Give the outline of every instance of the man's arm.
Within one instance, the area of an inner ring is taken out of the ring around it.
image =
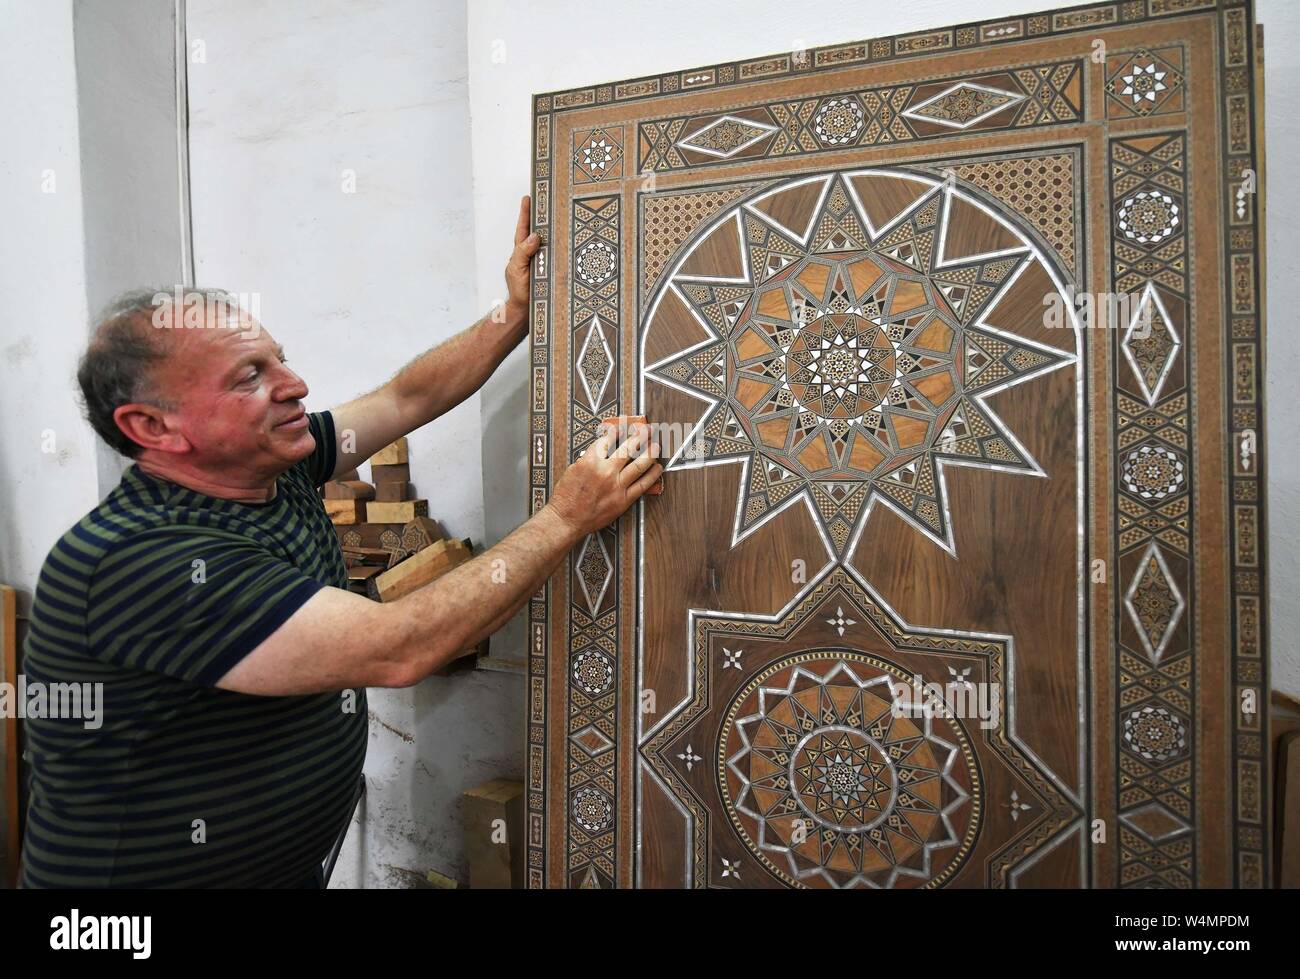
[[[389,383],[333,410],[338,449],[335,474],[355,468],[381,448],[447,412],[476,392],[516,345],[527,335],[530,261],[540,244],[537,234],[529,234],[530,201],[527,196],[521,201],[512,254],[505,270],[508,298],[503,307],[408,363]]]
[[[322,588],[301,606],[290,618],[216,683],[220,688],[261,695],[290,695],[326,692],[365,686],[409,686],[421,680],[500,627],[540,588],[560,561],[586,535],[613,522],[659,479],[658,447],[649,444],[649,430],[642,425],[615,451],[613,432],[603,435],[558,481],[549,504],[493,548],[392,604],[379,604],[337,588]]]

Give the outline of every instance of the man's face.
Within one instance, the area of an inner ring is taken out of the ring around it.
[[[279,474],[313,453],[315,445],[301,401],[309,393],[305,382],[286,366],[282,349],[257,322],[242,313],[232,328],[222,313],[219,328],[166,330],[164,342],[175,345],[155,375],[160,395],[178,408],[168,413],[170,421],[192,446],[190,461],[213,472],[247,471],[262,475]]]

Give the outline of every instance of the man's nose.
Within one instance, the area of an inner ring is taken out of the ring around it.
[[[282,368],[283,376],[277,386],[277,400],[284,401],[302,400],[308,395],[308,388],[305,382],[294,372],[286,367]]]

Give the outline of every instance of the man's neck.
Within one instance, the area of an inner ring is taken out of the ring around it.
[[[245,472],[215,474],[169,459],[161,459],[143,453],[134,460],[136,465],[147,474],[176,484],[201,494],[237,502],[259,504],[272,501],[276,495],[276,476],[257,475]]]

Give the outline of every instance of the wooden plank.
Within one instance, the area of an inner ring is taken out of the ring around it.
[[[405,523],[422,516],[428,516],[428,504],[426,499],[397,502],[383,502],[371,501],[365,505],[365,519],[370,522],[387,523],[398,522]]]
[[[2,719],[4,757],[0,789],[3,805],[4,874],[6,887],[13,888],[17,886],[20,851],[20,809],[19,722],[15,716]],[[15,684],[17,680],[17,592],[12,586],[0,585],[0,682]]]
[[[369,500],[375,498],[376,488],[368,482],[357,480],[327,482],[324,487],[324,498],[328,500]]]
[[[408,463],[387,465],[381,464],[372,465],[371,472],[372,481],[377,484],[388,482],[410,482],[410,468]]]
[[[471,557],[470,549],[460,541],[455,539],[438,541],[368,582],[368,594],[377,601],[386,602],[394,601],[427,584]]]
[[[410,483],[406,481],[383,481],[375,484],[373,499],[378,502],[400,502],[408,499]]]
[[[375,548],[342,546],[345,561],[349,567],[364,565],[372,565],[384,568],[392,566],[399,560],[395,551],[384,548]]]
[[[366,505],[365,501],[346,499],[347,500],[327,499],[323,501],[327,515],[335,525],[350,525],[363,522],[366,514]]]
[[[402,437],[382,449],[370,458],[371,465],[385,465],[404,464],[408,462],[408,447],[406,438]]]
[[[523,888],[523,858],[522,849],[525,790],[522,782],[499,778],[466,791],[463,798],[465,848],[469,859],[471,889],[498,889]]]

